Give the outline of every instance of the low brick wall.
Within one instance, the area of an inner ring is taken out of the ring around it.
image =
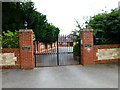
[[[101,62],[115,62],[119,60],[120,60],[120,44],[110,44],[108,45],[94,45],[94,62],[98,63]]]
[[[70,42],[67,42],[67,45],[64,45],[60,44],[60,41],[58,46],[61,47],[73,47],[75,44],[73,41],[71,46]]]
[[[71,47],[73,46],[67,45],[57,45],[60,47]]]
[[[2,53],[0,53],[0,58],[1,56],[0,63],[0,67],[5,68],[20,68],[20,62],[21,64],[20,59],[20,53],[19,48],[3,48],[2,51]]]
[[[35,51],[39,53],[42,52],[44,52],[46,47],[44,43],[40,42],[37,43],[36,41]]]
[[[41,53],[49,51],[56,48],[57,47],[56,43],[45,43],[47,44],[40,42],[34,42],[34,49],[36,53]]]

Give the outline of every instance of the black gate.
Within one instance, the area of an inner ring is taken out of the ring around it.
[[[58,41],[56,41],[56,47],[49,49],[50,50],[46,49],[44,52],[38,53],[35,52],[34,54],[35,56],[35,66],[37,67],[41,66],[39,67],[46,66],[56,66],[71,65],[76,65],[80,64],[80,40],[73,40],[76,38],[71,35],[61,35],[58,37]],[[76,47],[74,51],[73,48],[73,47]]]

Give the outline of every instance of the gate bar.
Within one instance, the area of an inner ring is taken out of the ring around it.
[[[35,63],[35,67],[37,67],[37,66],[36,63],[37,65],[36,57],[35,52],[36,54],[36,40],[34,43],[34,57]]]
[[[58,41],[58,36],[57,38],[57,64],[59,67],[59,52]]]
[[[81,64],[81,45],[80,47],[81,43],[81,39],[80,38],[78,42],[79,44],[79,64]]]

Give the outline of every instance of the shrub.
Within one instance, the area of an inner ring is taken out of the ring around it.
[[[0,50],[2,47],[2,35],[0,33]]]
[[[18,48],[19,46],[19,32],[18,31],[12,32],[8,30],[7,32],[3,32],[2,41],[2,47],[5,48]]]
[[[73,55],[76,56],[80,56],[81,55],[80,51],[80,47],[79,43],[78,43],[74,45],[73,48]]]

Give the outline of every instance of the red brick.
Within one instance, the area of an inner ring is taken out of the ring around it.
[[[93,57],[93,29],[84,29],[82,30],[80,35],[81,35],[82,44],[81,45],[81,64],[86,65],[94,64]],[[91,44],[91,47],[89,47],[90,49],[90,51],[87,50],[88,47],[85,47],[86,44]]]
[[[0,67],[5,68],[20,68],[21,61],[19,60],[21,60],[20,57],[20,53],[19,48],[4,48],[0,50],[3,52],[1,53],[14,53],[15,55],[16,58],[17,56],[17,62],[16,60],[15,65],[8,65],[0,66]]]
[[[21,64],[21,68],[24,69],[33,69],[34,67],[34,58],[33,51],[34,53],[33,46],[32,34],[32,30],[30,29],[20,29],[19,32],[19,36],[20,48],[20,52]],[[22,47],[25,46],[30,46],[30,50],[23,50]]]
[[[94,57],[94,62],[98,63],[109,62],[118,62],[120,59],[115,59],[117,58],[111,59],[98,60],[98,56],[97,58],[96,54],[99,48],[100,49],[109,49],[116,48],[120,48],[120,44],[107,44],[103,45],[94,45],[94,55],[93,53]]]

